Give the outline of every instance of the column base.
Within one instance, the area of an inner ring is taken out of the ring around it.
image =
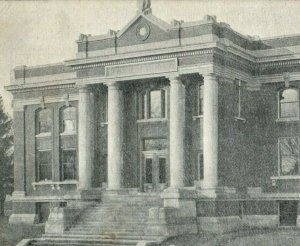
[[[100,200],[101,198],[101,189],[97,188],[90,188],[92,189],[79,190],[81,199],[84,200]]]
[[[197,187],[197,192],[200,197],[207,198],[234,198],[238,197],[238,194],[236,193],[236,189],[232,187],[228,187],[224,186],[223,187],[207,188],[205,188]]]
[[[172,187],[165,189],[161,194],[161,198],[164,199],[164,207],[167,208],[169,207],[178,209],[178,213],[177,216],[184,217],[196,217],[196,201],[197,195],[196,191],[194,187],[188,188],[173,188]]]
[[[148,223],[147,232],[154,235],[169,236],[174,236],[182,234],[198,233],[197,223],[196,204],[196,199],[197,195],[196,191],[193,187],[191,188],[168,188],[161,193],[161,198],[164,199],[164,207],[154,207],[149,210],[149,218]]]

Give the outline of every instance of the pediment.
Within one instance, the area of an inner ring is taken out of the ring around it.
[[[121,30],[117,34],[118,46],[128,46],[141,44],[153,42],[157,42],[164,41],[169,39],[173,36],[170,31],[171,25],[168,24],[157,18],[151,14],[144,15],[143,14],[138,15]]]

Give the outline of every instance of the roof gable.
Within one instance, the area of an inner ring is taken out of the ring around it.
[[[164,41],[170,39],[175,38],[174,31],[172,33],[172,26],[168,24],[157,18],[151,14],[139,14],[131,21],[120,31],[117,34],[118,46],[126,46],[135,45],[153,42],[157,42]]]

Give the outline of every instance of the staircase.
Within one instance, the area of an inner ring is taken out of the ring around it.
[[[70,229],[63,234],[45,234],[40,238],[33,241],[31,245],[47,246],[54,245],[66,245],[70,246],[89,245],[109,246],[116,245],[137,245],[138,242],[142,240],[155,242],[161,239],[156,235],[149,235],[146,230],[148,217],[149,208],[153,207],[162,206],[162,202],[158,194],[143,193],[129,194],[116,194],[107,192],[103,194],[101,203],[97,203],[93,206],[88,208],[78,219]]]

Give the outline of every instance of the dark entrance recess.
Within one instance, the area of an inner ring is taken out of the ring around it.
[[[297,216],[297,211],[298,201],[280,201],[279,204],[280,222],[280,226],[296,226]]]
[[[45,223],[48,219],[50,212],[50,204],[48,203],[37,203],[37,209],[38,219],[39,223]]]

